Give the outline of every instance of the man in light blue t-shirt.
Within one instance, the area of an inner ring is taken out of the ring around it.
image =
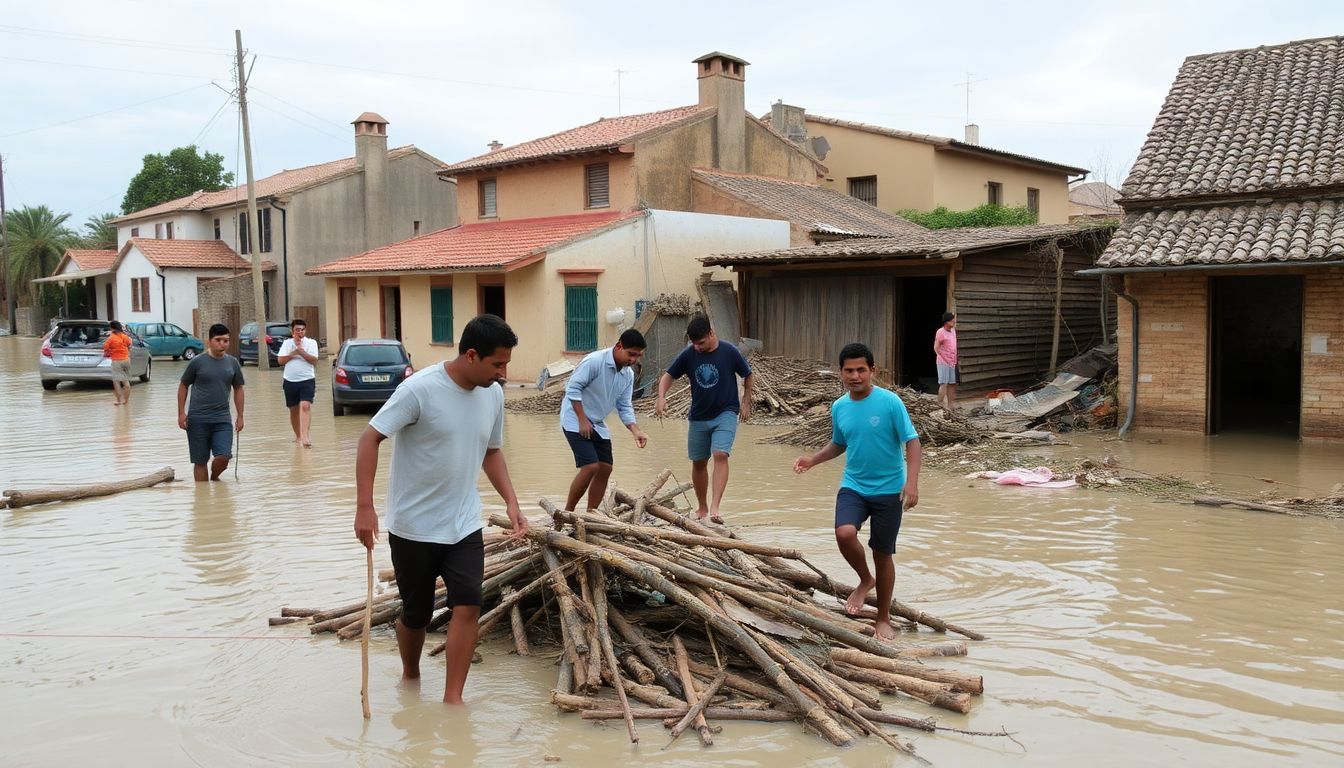
[[[877,589],[875,633],[879,639],[892,640],[897,635],[888,618],[894,589],[894,550],[904,511],[918,504],[918,479],[922,455],[919,438],[903,401],[892,391],[872,385],[874,355],[864,343],[848,343],[839,355],[842,380],[849,392],[832,403],[832,440],[816,454],[797,458],[793,471],[800,473],[845,453],[846,459],[844,474],[837,496],[834,527],[839,550],[861,580],[846,602],[846,611],[854,616],[864,608],[869,591]],[[865,521],[872,519],[869,546],[873,552],[873,568],[871,572],[857,534]]]

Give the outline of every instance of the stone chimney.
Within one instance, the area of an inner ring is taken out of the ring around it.
[[[504,145],[498,140],[493,140],[488,143],[488,148],[490,152],[496,152],[503,148]]]
[[[805,149],[809,148],[804,108],[785,104],[780,99],[771,105],[771,123],[774,130],[795,144]]]
[[[699,106],[716,106],[714,167],[730,171],[743,172],[747,170],[745,143],[746,121],[744,86],[746,61],[720,52],[712,52],[693,60],[697,71]]]
[[[367,250],[392,242],[388,209],[388,189],[387,120],[374,112],[365,112],[353,121],[355,128],[356,162],[363,171],[364,245]]]
[[[980,144],[979,127],[977,124],[966,124],[964,131],[964,143],[978,146]]]

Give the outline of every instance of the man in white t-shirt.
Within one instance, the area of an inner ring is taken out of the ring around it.
[[[302,319],[293,319],[291,323],[291,337],[283,342],[276,357],[284,367],[282,385],[293,431],[295,435],[295,441],[306,447],[311,447],[310,433],[311,409],[315,394],[315,373],[314,364],[317,360],[319,351],[316,341],[306,336],[306,322]]]
[[[392,559],[403,606],[395,627],[405,682],[419,681],[419,663],[434,606],[436,579],[442,577],[451,614],[444,653],[447,669],[443,702],[460,705],[477,638],[484,565],[480,495],[476,486],[481,469],[505,502],[513,528],[510,538],[521,539],[527,530],[501,450],[503,442],[503,391],[495,382],[502,380],[518,338],[504,321],[495,315],[480,315],[467,324],[458,343],[459,357],[422,369],[403,382],[371,421],[358,442],[356,465],[357,506],[354,527],[357,538],[371,550],[378,535],[378,517],[372,500],[380,442],[395,435],[388,488],[386,525]]]

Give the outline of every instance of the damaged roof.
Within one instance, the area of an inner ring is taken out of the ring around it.
[[[840,236],[881,237],[907,232],[925,232],[924,227],[894,214],[890,214],[856,198],[825,187],[800,181],[706,169],[692,169],[693,178],[748,204],[765,214],[805,226],[813,233]]]

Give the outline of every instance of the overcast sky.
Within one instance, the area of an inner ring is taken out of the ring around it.
[[[492,138],[510,145],[613,115],[652,111],[696,102],[692,58],[716,49],[747,59],[746,107],[759,116],[778,98],[817,114],[960,138],[966,116],[966,88],[956,83],[971,78],[970,114],[987,146],[1093,169],[1109,181],[1124,178],[1184,56],[1344,33],[1344,3],[1180,2],[872,2],[507,2],[284,0],[262,3],[0,0],[0,142],[8,207],[46,204],[80,222],[92,214],[116,211],[144,156],[192,143],[226,157],[226,168],[244,180],[236,104],[231,103],[234,29],[241,28],[252,69],[250,98],[256,176],[354,155],[352,119],[368,109],[389,119],[390,145],[414,144],[447,163],[482,153]]]

